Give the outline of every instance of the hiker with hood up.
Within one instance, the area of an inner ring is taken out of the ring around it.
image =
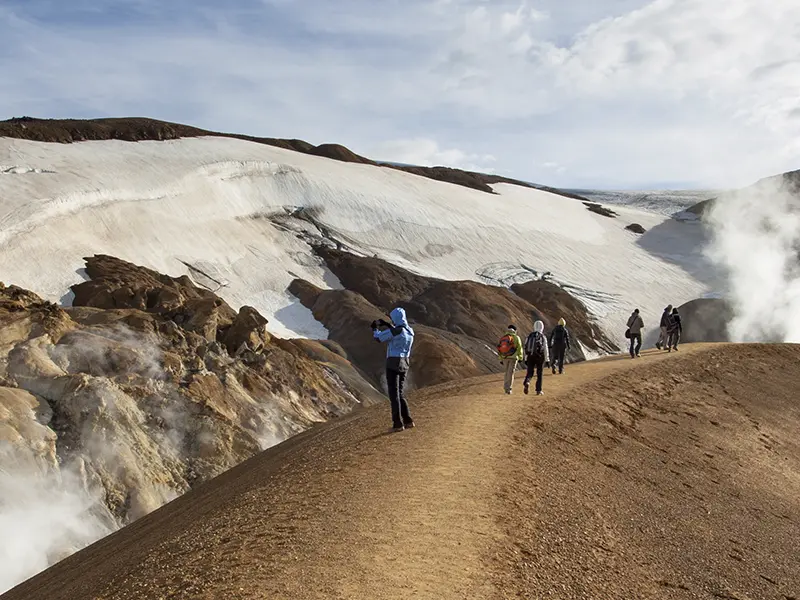
[[[388,343],[387,351],[386,370],[387,386],[390,398],[393,430],[397,432],[415,427],[404,392],[405,380],[410,368],[410,358],[414,337],[414,330],[408,325],[405,309],[397,307],[390,314],[392,324],[380,319],[372,322],[373,337],[377,342]]]
[[[564,368],[565,354],[571,347],[571,340],[569,332],[567,328],[565,318],[560,318],[558,324],[551,332],[549,340],[550,348],[552,352],[552,362],[551,360],[552,373],[555,374],[557,369],[559,374],[563,374]]]
[[[635,358],[640,357],[640,352],[642,344],[642,331],[644,327],[643,319],[640,314],[640,310],[637,308],[632,313],[627,322],[627,327],[626,336],[630,341],[630,352],[631,358]]]
[[[547,340],[544,334],[544,325],[542,321],[536,321],[534,324],[534,330],[528,337],[525,343],[525,351],[527,370],[526,376],[524,382],[524,393],[528,395],[530,380],[532,379],[535,371],[536,377],[535,391],[537,395],[543,395],[542,384],[544,367],[550,359]]]
[[[667,347],[669,336],[668,332],[672,323],[672,312],[673,306],[670,304],[665,308],[660,321],[660,334],[656,346],[659,350],[663,347]]]
[[[505,368],[504,390],[506,394],[511,394],[514,381],[514,377],[518,362],[520,362],[524,359],[522,341],[518,335],[516,326],[511,323],[497,345],[497,351],[500,359]]]
[[[680,340],[682,332],[682,324],[680,315],[677,308],[673,308],[671,315],[671,324],[668,330],[668,334],[667,347],[670,352],[673,350],[678,351],[678,344]]]

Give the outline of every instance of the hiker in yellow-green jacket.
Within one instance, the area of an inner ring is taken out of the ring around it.
[[[517,333],[517,329],[515,325],[511,324],[499,342],[497,346],[498,355],[505,368],[504,390],[507,395],[512,393],[514,377],[518,362],[522,361],[524,357],[522,341]]]

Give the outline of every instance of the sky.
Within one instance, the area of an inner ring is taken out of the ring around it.
[[[143,116],[185,123],[213,130],[344,144],[356,152],[377,160],[482,170],[558,187],[629,189],[739,187],[768,175],[800,168],[800,3],[796,0],[530,0],[96,0],[0,0],[0,119],[23,115],[54,118]]]

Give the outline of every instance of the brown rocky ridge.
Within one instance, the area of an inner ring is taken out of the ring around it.
[[[548,281],[535,281],[506,288],[470,281],[449,281],[420,276],[375,257],[363,257],[321,245],[314,249],[343,285],[344,290],[321,290],[302,280],[293,281],[290,290],[330,332],[330,338],[341,344],[350,359],[375,385],[382,385],[384,359],[371,337],[369,323],[378,318],[384,318],[396,305],[404,308],[416,332],[413,367],[409,383],[411,387],[421,387],[499,371],[501,367],[495,351],[496,342],[509,324],[515,324],[523,337],[533,330],[534,321],[542,319],[548,331],[564,316],[575,341],[568,355],[568,362],[578,362],[586,358],[578,340],[589,350],[602,353],[616,351],[618,347],[603,334],[584,305],[560,287]]]

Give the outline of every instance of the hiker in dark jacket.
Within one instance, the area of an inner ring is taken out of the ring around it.
[[[660,334],[656,346],[660,350],[662,346],[666,349],[668,346],[669,335],[668,331],[672,322],[672,306],[671,304],[667,306],[662,314],[660,322]]]
[[[642,344],[642,332],[644,324],[638,308],[634,310],[627,322],[628,332],[628,336],[630,340],[630,352],[631,358],[639,357]]]
[[[565,354],[571,347],[571,340],[569,332],[567,328],[565,319],[561,318],[556,326],[552,331],[550,335],[549,341],[552,357],[551,365],[553,374],[555,374],[557,369],[559,374],[563,374],[564,368]]]
[[[410,414],[409,407],[404,392],[405,380],[410,367],[410,356],[414,338],[414,332],[408,323],[404,309],[396,307],[390,314],[392,324],[381,319],[372,322],[373,338],[379,342],[388,343],[386,365],[387,386],[389,394],[394,432],[398,432],[408,428],[414,427],[414,422]]]
[[[682,332],[682,325],[680,316],[677,308],[674,308],[671,314],[671,322],[668,329],[668,336],[667,347],[670,352],[673,350],[678,351],[678,344],[680,340]]]
[[[532,379],[535,371],[536,377],[536,381],[535,388],[537,395],[543,395],[542,385],[543,377],[543,370],[545,365],[550,359],[548,349],[547,339],[544,334],[544,325],[542,321],[536,321],[534,324],[534,331],[528,336],[524,347],[527,370],[526,376],[524,382],[524,393],[528,395],[530,380]]]

